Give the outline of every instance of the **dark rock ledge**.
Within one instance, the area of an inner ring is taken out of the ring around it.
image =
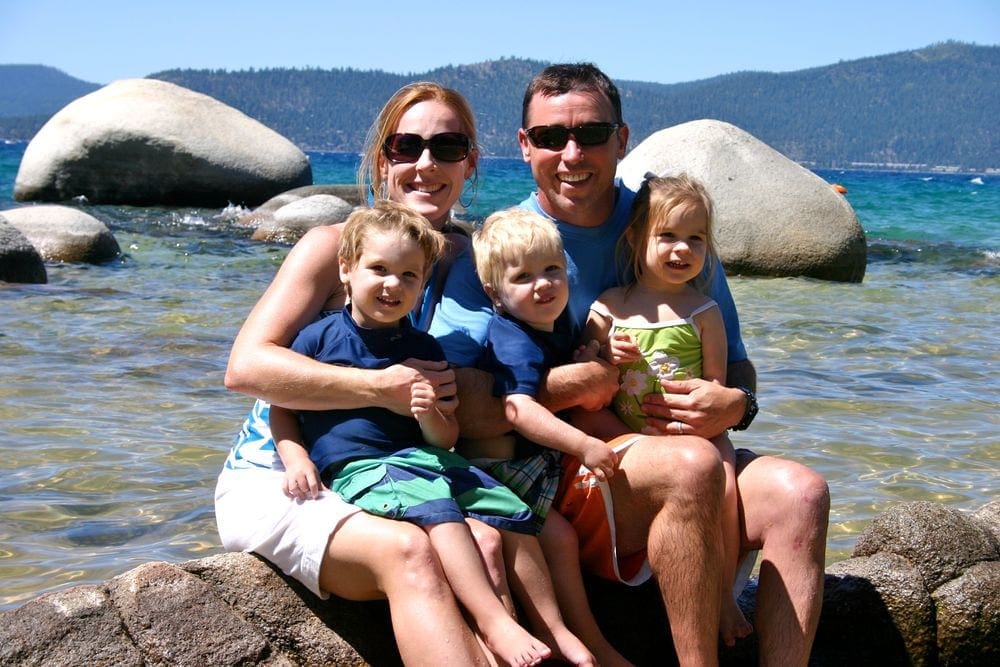
[[[0,665],[399,665],[384,602],[322,601],[254,555],[228,553],[179,564],[147,563],[99,585],[81,585],[39,596],[16,609],[0,613]],[[822,614],[811,665],[1000,665],[1000,499],[971,514],[928,502],[903,503],[875,517],[858,541],[853,557],[827,570]],[[631,590],[591,580],[588,587],[601,624],[614,643],[640,665],[670,664],[673,659],[665,618],[654,584]],[[721,653],[723,665],[757,664],[757,643],[751,638]],[[755,588],[752,582],[740,601],[752,618]]]

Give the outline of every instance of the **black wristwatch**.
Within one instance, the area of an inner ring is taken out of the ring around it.
[[[736,431],[746,430],[754,420],[758,412],[758,405],[756,397],[753,391],[747,387],[743,386],[735,387],[746,394],[746,408],[742,419],[735,425],[731,427],[731,430]]]

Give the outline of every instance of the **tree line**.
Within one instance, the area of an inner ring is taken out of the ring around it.
[[[1000,115],[1000,47],[947,42],[920,49],[785,73],[739,72],[677,85],[618,80],[625,118],[631,128],[633,146],[657,130],[691,120],[710,118],[733,123],[796,161],[816,167],[849,167],[860,164],[951,166],[974,170],[1000,167],[1000,135],[995,128]],[[359,152],[368,127],[385,100],[404,83],[430,79],[457,89],[468,98],[476,114],[481,144],[486,155],[517,156],[516,133],[519,126],[524,86],[546,63],[514,57],[468,65],[448,66],[422,73],[401,75],[374,70],[332,69],[169,70],[149,75],[210,95],[272,128],[306,150]],[[33,118],[6,113],[0,104],[0,137],[28,139],[53,110],[37,110]],[[4,73],[7,66],[0,66],[0,90],[4,90]]]

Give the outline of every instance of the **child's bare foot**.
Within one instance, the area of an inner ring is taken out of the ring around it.
[[[502,661],[513,667],[531,667],[540,663],[551,656],[552,652],[546,644],[529,633],[514,620],[508,616],[500,615],[491,623],[485,626],[481,624],[479,628],[488,647]]]
[[[553,657],[580,667],[597,667],[598,663],[594,656],[583,642],[564,625],[550,631],[547,629],[542,632],[538,633],[546,639],[553,648]]]
[[[749,635],[753,632],[753,627],[745,617],[735,600],[727,597],[723,602],[720,617],[720,635],[725,645],[730,646],[735,645],[737,639],[743,638]]]

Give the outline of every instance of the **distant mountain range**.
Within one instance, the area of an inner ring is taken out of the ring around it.
[[[830,168],[955,169],[981,171],[1000,169],[1000,47],[947,42],[925,48],[786,73],[741,72],[675,85],[619,80],[626,120],[631,125],[633,146],[657,130],[701,117],[725,120],[743,129],[795,160],[809,166]],[[367,128],[386,99],[401,85],[416,80],[434,80],[465,93],[476,113],[481,142],[487,155],[517,156],[515,134],[520,122],[521,97],[528,80],[548,63],[512,58],[444,68],[406,75],[352,69],[170,70],[149,75],[208,94],[256,118],[307,150],[360,151]],[[99,87],[42,65],[0,65],[0,138],[28,140],[49,116],[68,102]]]

